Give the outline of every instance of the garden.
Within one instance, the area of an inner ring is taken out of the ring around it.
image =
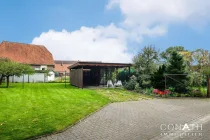
[[[3,83],[0,87],[0,111],[1,109],[0,118],[0,139],[2,140],[17,139],[15,140],[23,139],[34,138],[33,137],[60,131],[74,124],[84,117],[106,105],[113,102],[130,101],[135,101],[145,99],[151,99],[151,97],[135,93],[122,89],[80,89],[69,85],[69,84],[65,87],[65,83],[25,83],[24,89],[22,86],[22,83],[11,83],[9,88],[5,88],[6,84],[7,83]]]
[[[158,97],[210,97],[210,90],[206,90],[210,88],[210,51],[202,49],[198,49],[193,51],[186,50],[184,47],[180,46],[169,47],[166,51],[161,52],[156,48],[150,45],[145,47],[133,58],[133,62],[134,66],[131,69],[131,73],[129,76],[128,70],[124,69],[119,70],[118,79],[123,81],[123,85],[125,89],[137,92],[138,93],[150,95]]]
[[[114,81],[117,79],[122,81],[124,87],[110,88],[80,89],[65,83],[25,83],[23,87],[23,83],[9,83],[9,77],[15,75],[19,76],[23,74],[33,74],[34,70],[28,65],[16,63],[4,58],[0,59],[0,133],[0,139],[26,139],[63,130],[69,126],[73,125],[81,119],[108,104],[113,102],[136,101],[158,97],[162,98],[167,97],[210,97],[210,55],[209,51],[201,49],[190,51],[181,46],[169,47],[166,51],[161,52],[156,48],[152,46],[145,46],[133,59],[133,66],[131,69],[130,74],[128,69],[120,69],[116,70],[112,73],[110,78]],[[64,78],[62,76],[61,82]]]

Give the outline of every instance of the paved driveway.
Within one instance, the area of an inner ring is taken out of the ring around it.
[[[85,140],[146,140],[151,139],[155,140],[162,139],[195,139],[210,139],[210,100],[206,99],[155,99],[151,100],[145,100],[132,102],[114,103],[109,105],[98,112],[92,115],[71,128],[61,133],[41,138],[43,140]],[[196,124],[196,129],[192,130],[191,124]],[[181,125],[180,129],[174,129]],[[180,138],[180,134],[182,134]]]

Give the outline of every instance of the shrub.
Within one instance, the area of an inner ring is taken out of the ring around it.
[[[202,92],[201,91],[197,89],[198,90],[194,90],[190,93],[192,93],[191,96],[196,97],[202,97]]]
[[[172,93],[168,95],[171,97],[179,97],[180,95],[180,94],[173,92]]]
[[[190,97],[192,96],[188,93],[184,94],[181,94],[182,97]]]
[[[175,89],[174,87],[169,87],[169,91],[172,93],[174,93]]]
[[[166,71],[166,67],[167,66],[164,65],[160,66],[157,72],[156,71],[152,77],[152,85],[155,89],[164,90],[165,88],[165,81],[164,74]]]
[[[130,75],[129,74],[129,73],[128,69],[123,69],[119,70],[119,72],[116,78],[119,80],[123,81],[121,82],[129,81],[129,77],[131,75],[136,75],[136,73],[134,69],[132,67],[130,70]]]
[[[159,95],[167,95],[171,93],[170,90],[163,90],[155,89],[151,92]]]
[[[153,95],[153,90],[155,89],[151,88],[147,88],[143,90],[143,94],[149,95]]]
[[[131,76],[129,81],[127,82],[125,82],[124,87],[125,89],[130,90],[134,90],[136,86],[138,83],[137,84],[137,79],[134,75],[132,76]]]
[[[136,83],[134,91],[135,90],[137,92],[141,92],[141,87],[140,89],[139,83]]]

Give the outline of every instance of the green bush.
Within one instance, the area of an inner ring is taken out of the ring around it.
[[[125,89],[130,90],[134,90],[136,86],[138,83],[137,84],[137,79],[134,75],[132,76],[131,76],[129,81],[127,82],[125,82],[124,87]]]
[[[155,89],[153,88],[146,88],[142,90],[142,93],[148,95],[155,95],[151,92]]]
[[[203,96],[201,91],[198,89],[197,90],[193,90],[191,93],[191,96],[196,97],[202,97]]]
[[[165,88],[165,79],[164,74],[166,71],[166,67],[167,66],[163,65],[161,66],[160,66],[158,70],[156,70],[158,71],[153,74],[155,75],[152,75],[151,82],[152,80],[152,85],[155,89],[164,90]]]
[[[181,95],[175,92],[170,92],[172,93],[168,94],[168,96],[173,97],[177,97],[181,96]]]
[[[191,97],[191,94],[187,93],[186,94],[182,94],[181,97]]]
[[[128,69],[123,69],[119,70],[119,72],[117,76],[118,80],[121,80],[122,82],[129,81],[129,77],[131,75],[136,75],[136,73],[134,69],[132,67],[130,70],[130,75],[129,74],[129,73]]]
[[[141,87],[140,89],[139,83],[136,83],[135,88],[134,90],[139,93],[140,91],[141,93]]]

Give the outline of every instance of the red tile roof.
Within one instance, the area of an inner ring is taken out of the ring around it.
[[[0,57],[4,57],[8,58],[13,61],[17,62],[22,63],[33,65],[54,65],[54,62],[52,54],[49,52],[45,46],[29,44],[17,43],[13,42],[9,42],[3,41],[0,45]]]
[[[68,61],[58,60],[53,61],[55,62],[55,66],[54,71],[59,72],[66,72],[64,71],[68,72],[69,72],[69,71],[68,67],[72,65],[78,61]]]

